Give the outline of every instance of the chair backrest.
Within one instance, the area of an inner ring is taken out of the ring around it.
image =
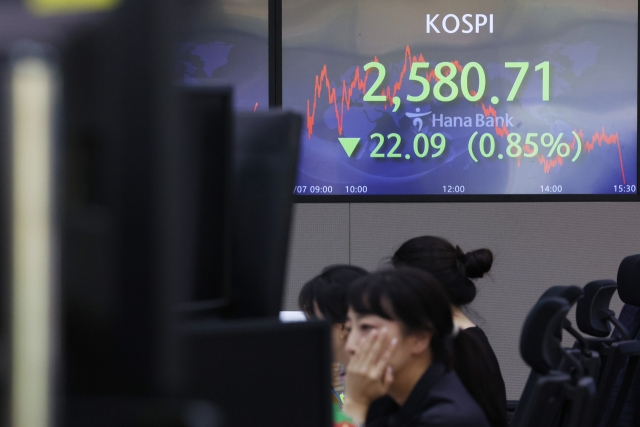
[[[613,425],[624,427],[636,426],[640,421],[640,410],[637,403],[640,398],[640,372],[637,368],[639,356],[633,353],[638,344],[628,343],[621,347],[617,346],[612,350],[617,354],[613,357],[623,358],[625,353],[631,353],[626,361],[621,361],[624,365],[618,373],[615,383],[610,382],[606,385],[612,388],[606,397],[607,390],[602,390],[602,399],[607,399],[600,405],[607,407],[600,419],[600,426]],[[621,299],[625,304],[618,319],[629,333],[629,338],[640,341],[640,255],[633,255],[625,258],[620,264],[617,276],[618,292]],[[617,327],[611,336],[617,339],[622,339],[622,331]],[[610,371],[615,368],[613,362]]]
[[[565,353],[569,355],[560,362],[559,371],[570,373],[576,369],[575,361],[578,361],[584,375],[589,376],[595,379],[599,377],[601,366],[601,362],[599,353],[589,349],[589,345],[583,337],[574,329],[569,321],[565,319],[562,328],[571,334],[577,340],[572,349],[564,349]],[[550,297],[559,297],[565,299],[572,308],[583,296],[583,290],[577,286],[552,286],[543,293],[540,300]],[[556,331],[558,338],[562,339],[562,329]]]
[[[529,314],[523,326],[520,342],[520,354],[524,361],[538,374],[546,374],[553,369],[557,369],[564,356],[556,331],[560,329],[570,307],[567,301],[559,297],[550,297],[538,301]]]
[[[560,341],[562,338],[562,329],[568,332],[577,340],[572,349],[563,349],[566,355],[562,360],[558,369],[563,372],[572,373],[577,367],[574,361],[578,361],[584,375],[590,376],[594,378],[598,378],[600,372],[601,364],[599,353],[595,351],[590,350],[588,344],[585,340],[572,326],[568,319],[564,319],[560,327],[554,332]],[[583,290],[576,286],[552,286],[543,293],[538,301],[551,297],[558,297],[564,299],[571,307],[577,303],[583,296]]]
[[[564,299],[568,302],[571,308],[583,295],[583,290],[577,286],[552,286],[543,293],[539,299],[539,301],[550,297],[559,297]],[[562,330],[564,325],[561,324],[559,329],[556,331],[558,338],[562,339]]]
[[[615,426],[622,411],[622,406],[626,399],[630,385],[630,380],[623,381],[620,377],[621,372],[625,371],[625,376],[633,376],[640,354],[640,341],[630,340],[627,328],[619,322],[615,315],[609,308],[611,298],[618,288],[618,284],[611,280],[599,280],[588,283],[584,288],[584,297],[578,301],[576,314],[576,318],[579,329],[583,332],[599,338],[586,340],[590,349],[599,352],[602,363],[602,369],[596,384],[597,390],[594,402],[593,426]],[[635,267],[635,259],[625,259],[618,274],[625,282],[632,276],[629,272]],[[633,301],[635,294],[631,292],[625,292],[626,297]],[[617,326],[617,333],[611,334],[612,325]]]
[[[570,375],[557,371],[555,371],[544,375],[532,374],[529,378],[517,407],[510,425],[512,427],[546,427],[559,425],[559,421],[563,404],[562,398],[564,386],[571,381]]]
[[[594,426],[602,426],[613,427],[617,425],[632,382],[637,372],[637,365],[640,358],[640,341],[634,340],[627,340],[613,343],[605,348],[609,352],[597,385],[597,392],[595,400],[596,409],[594,419]]]
[[[617,278],[619,290],[618,290],[621,300],[627,304],[636,306],[640,306],[640,254],[625,257],[619,266]]]
[[[591,336],[603,338],[609,336],[612,330],[611,325],[603,315],[605,311],[609,310],[609,306],[611,299],[617,288],[616,282],[612,280],[599,280],[590,282],[583,288],[584,296],[577,302],[576,317],[577,325],[580,331]]]
[[[543,293],[539,299],[540,300],[550,297],[560,297],[565,299],[572,307],[583,295],[583,291],[580,287],[571,285],[573,286],[553,286],[549,288]]]
[[[640,331],[640,254],[624,258],[619,267],[617,276],[618,292],[620,298],[625,304],[621,313],[619,319],[629,332],[630,337],[635,337]]]
[[[565,299],[558,297],[548,297],[538,301],[527,317],[523,326],[520,342],[520,352],[523,359],[532,369],[530,375],[511,423],[511,427],[547,427],[558,426],[565,405],[563,392],[566,385],[571,383],[571,375],[557,370],[564,356],[557,333],[570,308],[569,304]]]
[[[585,368],[580,357],[584,355],[584,350],[564,350],[561,346],[561,328],[567,325],[566,316],[571,307],[580,297],[582,293],[579,288],[568,286],[557,286],[547,290],[530,312],[523,327],[520,344],[521,354],[526,363],[530,365],[532,369],[510,427],[585,427],[593,418],[593,403],[596,393],[594,378],[584,376]]]

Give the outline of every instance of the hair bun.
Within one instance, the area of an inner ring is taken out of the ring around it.
[[[467,257],[467,256],[457,244],[455,247],[456,252],[456,256],[459,261],[464,265],[466,265]]]
[[[484,274],[490,271],[493,261],[493,253],[488,249],[479,249],[466,253],[465,258],[466,258],[465,262],[466,274],[468,278],[480,278],[484,276]]]

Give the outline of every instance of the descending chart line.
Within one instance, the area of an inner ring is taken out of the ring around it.
[[[326,90],[326,100],[336,119],[338,135],[343,136],[345,110],[350,111],[354,96],[366,95],[367,89],[367,84],[372,68],[365,71],[363,67],[356,66],[351,79],[341,80],[341,83],[334,86],[329,77],[328,66],[324,64],[319,74],[315,76],[313,95],[313,100],[307,98],[306,107],[306,114],[307,138],[312,139],[318,103]],[[423,54],[416,56],[412,54],[410,46],[407,45],[404,52],[404,59],[396,81],[378,90],[378,95],[383,95],[385,100],[384,105],[385,109],[394,106],[394,99],[402,88],[407,73],[415,62],[422,63],[426,62]],[[597,143],[600,147],[604,142],[608,145],[617,144],[622,180],[626,184],[623,156],[618,132],[611,134],[607,134],[603,126],[601,132],[595,132],[590,140],[584,140],[582,128],[578,134],[585,152],[590,154]],[[475,106],[481,109],[485,118],[493,116],[495,135],[504,138],[511,134],[504,120],[499,127],[497,112],[493,105],[487,105],[481,97],[475,102]],[[563,165],[563,157],[557,154],[552,158],[548,158],[541,154],[535,156],[542,166],[545,174],[550,172],[553,168]],[[424,77],[430,82],[439,81],[435,68],[425,72]],[[459,73],[464,68],[457,59],[450,62]],[[532,154],[533,150],[528,146],[523,146],[522,153]],[[575,150],[576,139],[574,135],[573,141],[568,144],[571,150]],[[520,168],[523,154],[516,158]],[[477,91],[469,90],[470,96],[476,96]],[[449,70],[445,70],[441,77],[449,75]],[[374,56],[373,62],[379,62],[378,56]]]

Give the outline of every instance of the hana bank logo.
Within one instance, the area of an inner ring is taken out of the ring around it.
[[[414,113],[409,113],[411,112],[406,113],[406,116],[411,119],[413,119],[413,125],[417,131],[417,133],[421,131],[424,125],[422,118],[427,116],[432,113],[431,111],[423,113],[421,113],[421,109],[420,108],[416,108],[416,112]]]
[[[448,14],[439,19],[440,14],[432,15],[427,13],[426,18],[426,33],[441,33],[440,28],[446,33],[452,34],[460,31],[466,35],[475,31],[477,35],[482,28],[488,25],[488,32],[493,34],[494,24],[493,14],[486,15],[484,14],[464,14],[461,18],[454,14]]]

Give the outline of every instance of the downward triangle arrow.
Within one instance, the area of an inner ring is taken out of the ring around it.
[[[348,156],[351,157],[360,140],[360,138],[339,138],[339,140],[345,151]]]

